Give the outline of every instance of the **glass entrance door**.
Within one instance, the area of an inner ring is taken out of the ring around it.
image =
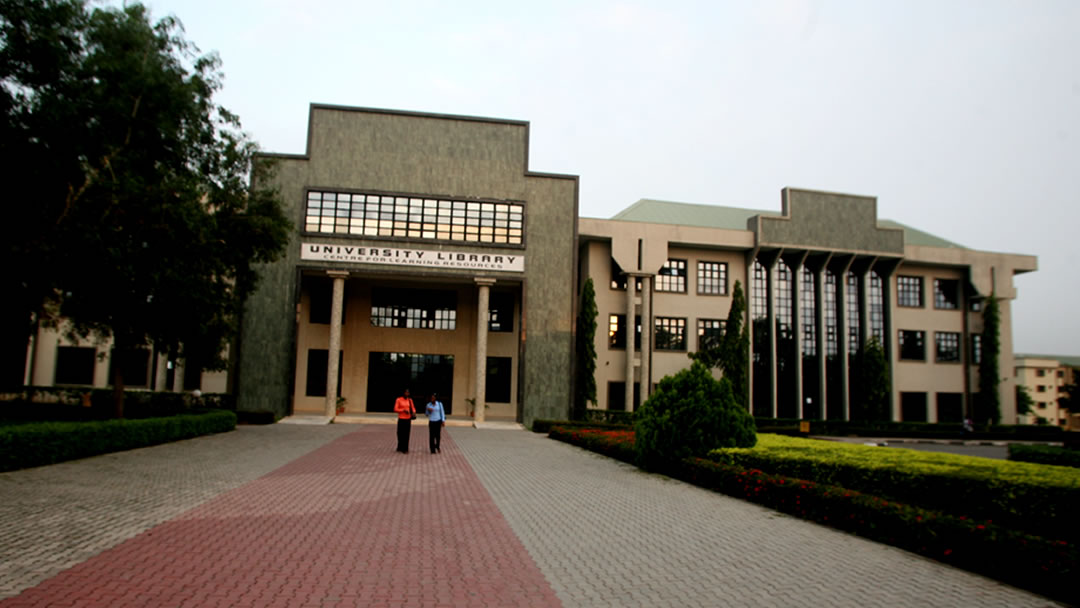
[[[448,415],[452,414],[453,368],[453,355],[371,352],[369,356],[369,364],[367,412],[392,412],[395,400],[408,387],[419,414],[423,413],[430,394],[435,393],[443,404]]]

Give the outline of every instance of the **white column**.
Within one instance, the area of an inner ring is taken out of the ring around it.
[[[157,357],[156,361],[154,386],[156,391],[166,391],[170,389],[166,385],[168,366],[168,351],[164,352],[158,351],[155,347],[155,353]]]
[[[625,351],[626,355],[625,370],[625,384],[624,407],[625,411],[630,412],[634,411],[633,400],[634,370],[634,342],[636,334],[635,311],[635,277],[627,272],[626,277],[627,284],[626,291],[626,308]]]
[[[490,286],[495,283],[495,279],[486,279],[478,278],[474,280],[478,287],[477,323],[476,328],[476,358],[474,382],[475,386],[475,406],[474,423],[483,423],[485,419],[486,397],[486,373],[487,345],[489,314]]]
[[[172,390],[175,392],[183,392],[185,380],[185,359],[178,358],[174,363],[174,377]]]
[[[341,338],[345,279],[350,275],[347,271],[327,271],[327,275],[333,279],[333,285],[331,307],[330,332],[328,354],[327,376],[324,415],[334,419],[336,415],[338,388],[339,362],[341,347]]]
[[[641,387],[640,391],[642,404],[649,397],[651,385],[651,368],[650,364],[651,352],[651,338],[654,327],[651,314],[651,276],[646,275],[642,277],[641,305],[642,329],[641,360],[640,366],[641,374]]]

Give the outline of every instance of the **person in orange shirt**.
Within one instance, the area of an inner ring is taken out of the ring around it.
[[[411,422],[415,415],[415,407],[410,395],[409,389],[405,389],[402,397],[398,397],[395,402],[394,411],[398,413],[397,432],[398,445],[397,446],[397,451],[408,454],[409,441],[411,432]]]

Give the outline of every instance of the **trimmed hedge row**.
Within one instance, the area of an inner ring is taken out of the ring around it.
[[[1010,444],[1008,450],[1009,460],[1070,467],[1080,468],[1080,450],[1054,446],[1015,444]]]
[[[105,420],[115,418],[114,394],[111,388],[85,389],[46,387],[27,387],[16,393],[6,393],[0,401],[0,420],[17,421],[74,421]],[[183,393],[137,390],[125,390],[124,395],[124,418],[132,419],[171,416],[189,412],[194,408],[207,409],[235,410],[235,396],[228,394],[206,394],[196,397],[189,393]]]
[[[708,459],[746,469],[759,469],[775,474],[872,493],[885,499],[979,519],[989,519],[1001,525],[1038,535],[1077,542],[1080,538],[1080,520],[1074,515],[1080,511],[1080,471],[1067,468],[892,448],[885,448],[763,434],[758,446],[750,449],[725,449],[711,451]]]
[[[1080,572],[1080,554],[1075,543],[1029,535],[992,521],[974,519],[966,515],[943,513],[828,484],[821,484],[698,458],[689,458],[671,465],[663,472],[672,477],[874,540],[892,545],[1071,603],[1079,599],[1073,581]],[[631,463],[634,458],[633,431],[556,427],[551,430],[550,437]]]
[[[209,410],[203,412],[163,418],[129,419],[83,422],[34,422],[0,427],[0,472],[37,466],[186,439],[204,435],[234,430],[236,425],[236,415],[231,411]]]
[[[815,483],[781,475],[774,475],[702,459],[686,459],[667,474],[683,481],[757,503],[770,508],[898,547],[1052,597],[1072,603],[1077,601],[1076,577],[1080,574],[1080,553],[1076,544],[1029,535],[997,523],[933,511],[832,485]]]
[[[1010,425],[977,426],[973,432],[965,434],[962,423],[940,423],[872,421],[809,420],[811,434],[819,435],[862,436],[880,436],[914,438],[939,438],[948,437],[993,440],[1063,441],[1064,431],[1058,426]],[[801,420],[789,418],[767,418],[757,417],[755,421],[759,432],[786,434],[798,434]]]
[[[614,429],[628,429],[632,428],[629,424],[613,423],[578,421],[543,419],[534,420],[531,428],[533,432],[548,434],[553,427],[576,428],[591,428]]]

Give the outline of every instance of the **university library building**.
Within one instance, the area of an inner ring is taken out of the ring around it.
[[[978,251],[878,217],[876,198],[790,188],[780,191],[780,204],[753,209],[641,199],[610,219],[578,218],[578,176],[533,172],[528,165],[529,123],[520,121],[320,105],[311,105],[305,154],[268,154],[277,161],[276,185],[295,227],[285,257],[261,269],[261,283],[246,305],[229,375],[175,367],[152,350],[123,362],[130,384],[150,390],[234,391],[239,410],[293,414],[358,415],[392,411],[395,398],[408,387],[419,404],[436,392],[452,418],[515,421],[568,417],[573,393],[575,326],[580,288],[591,277],[596,291],[596,404],[599,409],[634,410],[662,378],[690,365],[689,354],[721,335],[737,281],[745,293],[751,338],[751,402],[756,416],[846,419],[851,415],[851,360],[872,337],[882,345],[890,371],[892,420],[958,422],[969,412],[977,389],[983,302],[992,294],[1000,300],[1000,370],[1013,370],[1010,302],[1016,297],[1012,276],[1037,269],[1034,256]],[[70,343],[54,330],[42,329],[29,344],[24,381],[37,386],[105,386],[108,381],[108,347]],[[1014,378],[1006,372],[1000,389],[1003,422],[1016,422]]]

